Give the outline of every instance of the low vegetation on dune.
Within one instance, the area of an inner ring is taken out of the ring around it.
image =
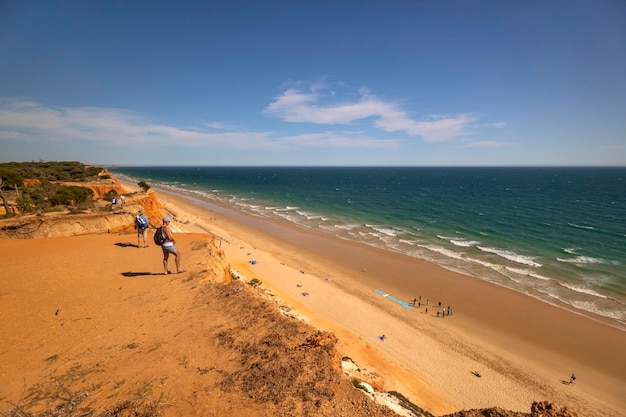
[[[20,213],[33,213],[51,210],[59,206],[79,206],[92,203],[94,194],[92,189],[78,185],[64,185],[64,183],[76,183],[96,181],[111,178],[107,175],[102,175],[104,169],[97,167],[83,164],[79,162],[12,162],[0,164],[0,198],[5,209],[6,216],[13,215],[16,211]],[[16,210],[12,210],[8,205],[11,200]]]

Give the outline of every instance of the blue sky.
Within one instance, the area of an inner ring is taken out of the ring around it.
[[[0,2],[0,161],[73,160],[102,165],[306,165],[439,166],[626,165],[626,1],[508,1],[198,1],[63,1],[23,2],[10,0]]]

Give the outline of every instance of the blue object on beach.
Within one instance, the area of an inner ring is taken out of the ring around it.
[[[250,263],[254,265],[255,264],[258,262],[255,260],[251,260]]]

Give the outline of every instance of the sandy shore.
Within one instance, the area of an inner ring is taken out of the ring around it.
[[[315,326],[333,332],[339,337],[342,353],[355,359],[361,365],[380,374],[385,389],[403,392],[409,399],[437,415],[464,409],[497,406],[516,411],[528,411],[532,400],[550,400],[586,416],[626,415],[626,336],[625,332],[484,281],[452,272],[429,263],[297,228],[292,225],[267,221],[218,205],[160,191],[161,200],[187,230],[209,232],[220,237],[228,262],[245,276],[259,278],[265,287],[296,308]],[[409,302],[421,296],[422,308],[407,308],[392,299]],[[440,300],[443,307],[451,306],[453,315],[438,318]],[[565,384],[573,372],[578,379],[574,385]],[[384,334],[388,340],[381,342],[377,337]]]

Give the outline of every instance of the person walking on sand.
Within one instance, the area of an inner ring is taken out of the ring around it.
[[[163,257],[164,274],[169,274],[168,267],[168,260],[171,253],[175,258],[176,269],[176,273],[182,273],[187,271],[180,268],[181,256],[179,251],[174,247],[175,240],[172,233],[171,229],[169,225],[172,220],[168,217],[164,217],[163,222],[162,231],[165,236],[166,240],[162,245]]]
[[[149,220],[144,214],[143,209],[140,209],[135,219],[134,226],[137,231],[137,237],[138,241],[137,248],[144,248],[148,247],[146,239],[148,229],[149,225]]]
[[[576,379],[575,374],[572,374],[570,378],[569,384],[571,385],[572,383],[573,385]]]

